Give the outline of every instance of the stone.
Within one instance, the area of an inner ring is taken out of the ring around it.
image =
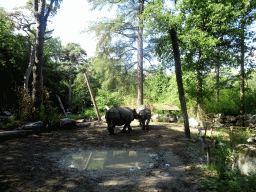
[[[256,174],[256,145],[255,145],[240,144],[235,147],[236,151],[235,160],[232,166],[232,170],[233,169],[237,166],[240,170],[242,174],[248,175],[252,174]]]
[[[79,123],[86,122],[86,120],[84,119],[79,119],[75,121],[77,122],[75,123]]]
[[[196,128],[199,124],[194,118],[190,118],[189,121],[189,126],[192,127]]]
[[[36,121],[38,122],[29,123],[22,126],[17,129],[19,130],[30,130],[39,131],[43,129],[43,122],[41,121]]]
[[[256,135],[253,136],[247,139],[247,142],[250,143],[255,143],[256,141]]]
[[[158,114],[156,114],[152,116],[152,119],[158,119],[158,121],[161,116]]]
[[[216,114],[214,113],[208,113],[207,116],[209,118],[215,118]]]
[[[169,117],[165,116],[163,118],[163,122],[169,122]]]
[[[72,128],[76,126],[76,121],[72,119],[66,118],[62,119],[60,121],[60,128]]]

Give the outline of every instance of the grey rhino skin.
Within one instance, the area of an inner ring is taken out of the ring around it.
[[[136,111],[138,115],[138,117],[140,124],[141,125],[143,130],[147,129],[148,131],[148,125],[151,118],[151,110],[148,106],[144,105],[142,105],[138,107]]]
[[[138,118],[138,116],[134,108],[134,110],[133,110],[127,107],[124,107],[114,106],[107,111],[105,115],[106,121],[108,125],[108,130],[110,134],[110,135],[114,135],[114,129],[116,125],[124,125],[122,132],[126,132],[126,127],[128,127],[128,131],[132,131],[131,127],[130,126],[131,121],[132,121],[137,118]]]

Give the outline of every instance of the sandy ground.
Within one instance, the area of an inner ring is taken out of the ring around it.
[[[199,183],[201,176],[194,168],[202,166],[206,163],[205,155],[201,153],[200,143],[196,136],[197,130],[191,129],[191,140],[185,138],[184,127],[175,123],[155,122],[151,122],[148,130],[143,130],[138,126],[139,122],[135,120],[131,125],[133,132],[121,133],[122,126],[115,127],[115,135],[110,136],[108,132],[106,123],[96,123],[88,127],[74,129],[56,132],[43,133],[40,135],[31,135],[27,137],[0,142],[0,191],[126,191],[145,191],[149,192],[172,191],[206,191]]]

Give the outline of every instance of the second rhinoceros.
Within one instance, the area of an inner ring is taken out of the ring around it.
[[[143,130],[146,128],[147,129],[148,129],[148,125],[151,118],[151,110],[148,106],[144,105],[142,105],[138,107],[136,111],[138,115],[138,117],[140,124],[141,125]]]
[[[134,110],[133,110],[127,107],[123,107],[115,106],[109,109],[108,109],[105,115],[106,121],[108,125],[108,130],[111,135],[115,134],[114,133],[114,129],[116,125],[124,125],[122,132],[126,132],[126,127],[128,127],[128,131],[132,131],[131,127],[130,126],[131,121],[138,118],[138,116],[134,108]]]

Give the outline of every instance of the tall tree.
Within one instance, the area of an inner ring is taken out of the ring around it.
[[[108,19],[104,18],[102,21],[94,23],[89,29],[91,31],[95,31],[97,36],[99,37],[98,47],[98,51],[103,51],[106,55],[110,50],[112,55],[115,57],[123,60],[125,67],[131,69],[137,63],[137,104],[139,105],[143,104],[143,58],[150,60],[150,55],[146,52],[147,48],[143,49],[143,26],[142,15],[144,11],[145,2],[144,0],[132,1],[127,0],[123,1],[117,1],[113,0],[109,1],[103,0],[88,0],[93,5],[93,9],[97,8],[101,8],[106,5],[110,5],[111,7],[116,4],[117,16],[113,19]],[[137,60],[138,61],[134,62],[135,58],[134,57],[136,51],[137,53]],[[137,42],[137,48],[133,45]]]
[[[174,52],[175,68],[177,85],[179,93],[179,97],[183,115],[184,123],[185,134],[187,138],[190,138],[190,133],[188,117],[186,103],[184,93],[182,78],[182,73],[180,59],[180,55],[179,51],[178,42],[175,29],[173,27],[169,32],[172,40],[173,54]]]
[[[61,61],[64,62],[68,65],[69,65],[69,109],[71,112],[72,108],[71,92],[72,78],[72,70],[74,66],[78,66],[80,64],[84,62],[85,58],[87,55],[85,50],[81,48],[82,47],[78,44],[73,43],[69,43],[63,48],[62,52],[62,56]]]
[[[245,53],[250,51],[248,46],[246,46],[246,39],[250,38],[249,34],[248,33],[247,27],[251,25],[255,19],[253,12],[255,10],[256,6],[256,1],[254,0],[245,0],[241,1],[237,0],[238,1],[232,1],[233,7],[234,5],[234,10],[240,14],[236,14],[234,20],[234,24],[235,24],[233,28],[234,33],[232,33],[231,37],[235,40],[234,44],[237,48],[237,52],[240,52],[239,65],[240,63],[240,99],[241,107],[240,111],[243,115],[245,113],[244,100],[245,90],[244,86],[245,76]]]
[[[35,21],[36,26],[35,39],[35,45],[34,43],[35,48],[34,69],[34,79],[35,81],[33,82],[34,96],[33,94],[34,104],[36,109],[41,109],[43,106],[43,76],[42,72],[43,68],[43,55],[45,38],[47,23],[49,16],[52,15],[56,14],[56,10],[60,8],[60,4],[63,0],[32,0],[32,6],[31,8]],[[30,4],[31,0],[28,1]],[[49,4],[46,3],[48,2]]]

